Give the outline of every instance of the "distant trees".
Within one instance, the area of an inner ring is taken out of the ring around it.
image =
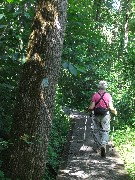
[[[118,108],[120,124],[124,124],[124,116],[126,116],[126,123],[132,124],[134,122],[133,117],[134,116],[133,109],[133,102],[132,100],[134,92],[133,88],[135,88],[134,81],[134,76],[133,74],[134,70],[133,66],[135,65],[134,56],[134,45],[133,41],[134,33],[134,17],[133,12],[135,11],[134,4],[133,0],[128,1],[126,0],[113,1],[113,0],[100,2],[100,0],[96,1],[90,1],[92,0],[74,2],[71,0],[69,2],[68,16],[68,20],[62,60],[64,69],[65,70],[61,69],[61,75],[59,81],[60,92],[64,93],[63,94],[63,102],[72,106],[80,107],[84,108],[85,104],[88,104],[91,96],[96,90],[96,85],[99,80],[106,79],[109,83],[109,91],[113,94],[117,108]],[[129,105],[128,108],[124,105],[127,101]],[[126,108],[126,114],[122,112]]]

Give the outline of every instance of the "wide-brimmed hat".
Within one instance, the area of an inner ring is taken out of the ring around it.
[[[100,89],[105,90],[108,86],[106,81],[103,80],[99,82],[98,87]]]

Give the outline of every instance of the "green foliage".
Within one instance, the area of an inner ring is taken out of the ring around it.
[[[9,131],[12,120],[13,108],[14,110],[15,102],[15,98],[16,88],[21,67],[19,62],[11,61],[12,60],[6,61],[2,60],[1,62],[0,60],[0,94],[3,96],[0,96],[1,105],[0,110],[0,120],[1,118],[0,125],[0,129],[7,131]]]
[[[9,142],[4,140],[0,137],[0,152],[1,156],[2,156],[2,151],[8,148]],[[4,173],[1,169],[0,171],[0,179],[3,180],[12,180],[10,178],[6,178]],[[0,157],[2,158],[1,160],[0,158],[0,168],[1,166],[3,158],[4,158],[5,157]]]
[[[65,115],[62,109],[62,108],[59,103],[60,101],[60,96],[57,90],[56,100],[56,104],[55,106],[54,117],[52,123],[50,138],[49,142],[48,151],[48,160],[45,177],[44,176],[45,180],[53,180],[53,177],[55,180],[55,176],[58,170],[60,163],[62,153],[64,149],[64,145],[65,145],[67,139],[67,135],[70,129],[70,121],[69,117]],[[51,169],[49,172],[49,167],[51,167]]]
[[[128,52],[127,54],[123,48],[123,44],[122,40],[124,35],[122,27],[124,23],[125,11],[122,11],[118,13],[117,9],[113,9],[113,2],[109,0],[109,4],[101,4],[101,8],[99,13],[100,19],[100,25],[98,21],[94,21],[93,17],[93,13],[97,13],[97,11],[93,12],[94,8],[97,9],[96,5],[91,1],[82,1],[77,2],[69,1],[68,18],[64,47],[62,61],[63,59],[62,66],[65,67],[61,69],[61,75],[59,81],[59,88],[62,95],[63,93],[63,99],[62,103],[72,107],[75,107],[79,109],[84,109],[84,107],[89,105],[92,94],[97,90],[97,86],[98,82],[103,79],[107,80],[109,85],[108,91],[112,94],[115,105],[118,111],[119,124],[128,124],[132,126],[134,122],[134,115],[135,117],[134,108],[134,92],[135,86],[134,82],[135,76],[135,72],[134,65],[135,67],[134,55],[135,57],[134,49],[133,36],[129,32]],[[118,25],[119,30],[117,33],[117,38],[113,40],[113,32],[117,29],[115,29]],[[80,67],[83,71],[79,71],[76,67]],[[119,21],[121,18],[121,22],[117,24],[117,20]],[[70,70],[69,65],[70,64],[72,65]],[[98,28],[94,28],[98,26]]]
[[[5,1],[3,1],[0,6],[1,12],[0,16],[1,22],[1,26],[0,31],[1,35],[0,40],[0,49],[1,53],[0,58],[0,94],[2,95],[0,98],[1,103],[0,112],[0,129],[7,131],[9,131],[12,120],[13,110],[15,105],[16,89],[19,78],[19,76],[21,72],[21,67],[25,59],[26,46],[28,42],[28,38],[30,33],[30,27],[32,20],[33,17],[34,1],[31,5],[31,1],[27,2],[28,1],[14,1],[13,5]]]
[[[70,127],[70,122],[68,117],[63,114],[62,110],[62,106],[69,106],[80,110],[84,110],[86,106],[89,106],[92,94],[97,90],[97,85],[100,80],[104,79],[108,81],[109,86],[108,90],[111,94],[113,96],[114,104],[118,111],[118,121],[116,124],[115,142],[121,152],[124,148],[123,158],[127,157],[131,157],[134,150],[133,137],[133,128],[135,125],[134,99],[135,95],[135,68],[134,31],[134,17],[133,13],[135,8],[133,0],[131,2],[131,11],[130,13],[127,52],[124,48],[124,31],[126,12],[125,13],[126,6],[123,0],[121,3],[124,6],[120,9],[114,8],[113,0],[111,0],[98,4],[98,1],[84,0],[79,1],[69,0],[67,28],[66,31],[63,51],[61,71],[58,85],[55,106],[54,119],[53,119],[48,151],[48,161],[47,172],[45,176],[45,180],[53,179],[52,175],[52,171],[57,172],[59,164],[61,152],[66,141],[66,137]],[[35,5],[35,1],[31,0],[30,1],[10,0],[5,1],[3,0],[0,6],[1,13],[0,16],[1,23],[0,28],[1,37],[0,38],[1,52],[0,59],[0,92],[2,95],[0,98],[1,103],[0,112],[0,128],[8,132],[12,122],[13,111],[15,104],[16,89],[22,65],[25,61],[26,51]],[[134,168],[132,165],[132,161],[130,158],[124,161],[127,163],[128,170],[132,175],[134,172]],[[123,130],[119,130],[127,124],[128,128]],[[126,131],[129,127],[130,131]],[[0,172],[0,176],[2,176],[2,172]],[[116,37],[113,36],[116,32]],[[123,135],[125,132],[127,136]]]
[[[0,179],[3,180],[12,180],[9,178],[5,178],[5,176],[3,172],[3,171],[0,170]]]
[[[4,175],[3,171],[0,171],[0,178],[3,179],[4,179]]]
[[[26,48],[27,45],[30,32],[30,27],[31,25],[34,12],[34,4],[33,0],[31,5],[31,1],[27,2],[28,1],[23,1],[19,2],[18,0],[16,1],[13,2],[15,3],[8,3],[4,1],[2,2],[0,7],[1,11],[1,26],[0,31],[1,35],[0,40],[1,55],[1,59],[6,60],[14,60],[14,61],[18,60],[21,62],[23,62],[25,58]]]
[[[115,145],[119,152],[123,160],[124,160],[125,166],[131,177],[134,180],[135,174],[135,157],[134,159],[135,155],[135,129],[133,128],[128,127],[130,126],[125,126],[124,128],[124,125],[122,130],[117,130],[114,134],[114,139]]]

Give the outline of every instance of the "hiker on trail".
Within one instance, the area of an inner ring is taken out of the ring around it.
[[[101,152],[101,156],[104,157],[106,156],[106,146],[108,142],[109,139],[110,123],[111,118],[109,110],[110,108],[110,110],[113,114],[117,115],[117,112],[113,105],[112,98],[110,94],[106,92],[107,86],[107,82],[105,81],[100,81],[98,86],[99,90],[98,92],[93,95],[91,104],[89,108],[90,111],[91,109],[94,113],[93,124],[94,129],[93,130],[94,145],[93,150],[95,150],[95,151],[100,148]]]

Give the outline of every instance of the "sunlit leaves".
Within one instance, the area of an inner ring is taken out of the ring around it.
[[[1,23],[0,27],[1,39],[1,59],[5,60],[9,59],[23,61],[23,60],[25,57],[27,44],[28,42],[28,37],[30,33],[30,27],[32,22],[32,18],[34,13],[34,5],[35,1],[29,0],[31,1],[22,0],[24,1],[15,0],[11,2],[13,3],[9,3],[5,1],[1,6],[2,12],[0,15]]]
[[[69,64],[69,69],[72,74],[76,76],[77,75],[77,71],[73,65],[71,64]]]
[[[0,25],[0,29],[7,27],[7,25]]]
[[[65,62],[61,65],[66,69],[69,67],[69,63],[67,62]]]
[[[0,25],[0,29],[3,28],[7,27],[7,25]],[[0,21],[4,16],[4,14],[0,14]]]
[[[129,22],[129,30],[133,33],[135,33],[135,19],[131,19]]]
[[[21,2],[23,0],[5,0],[10,3],[17,2]]]
[[[122,130],[117,130],[114,134],[114,139],[115,145],[116,145],[119,152],[125,163],[125,166],[127,170],[130,174],[131,177],[134,177],[135,175],[135,129],[133,128],[131,128],[127,126],[127,127]]]
[[[78,71],[84,73],[86,72],[86,68],[85,68],[81,66],[75,65],[75,67],[77,70]]]
[[[4,16],[4,14],[0,14],[0,18],[1,20]]]
[[[85,68],[78,65],[72,65],[72,64],[68,62],[65,62],[61,65],[65,68],[63,69],[69,69],[70,73],[75,76],[78,76],[76,75],[80,72],[81,73],[85,73],[86,71],[86,69]]]

